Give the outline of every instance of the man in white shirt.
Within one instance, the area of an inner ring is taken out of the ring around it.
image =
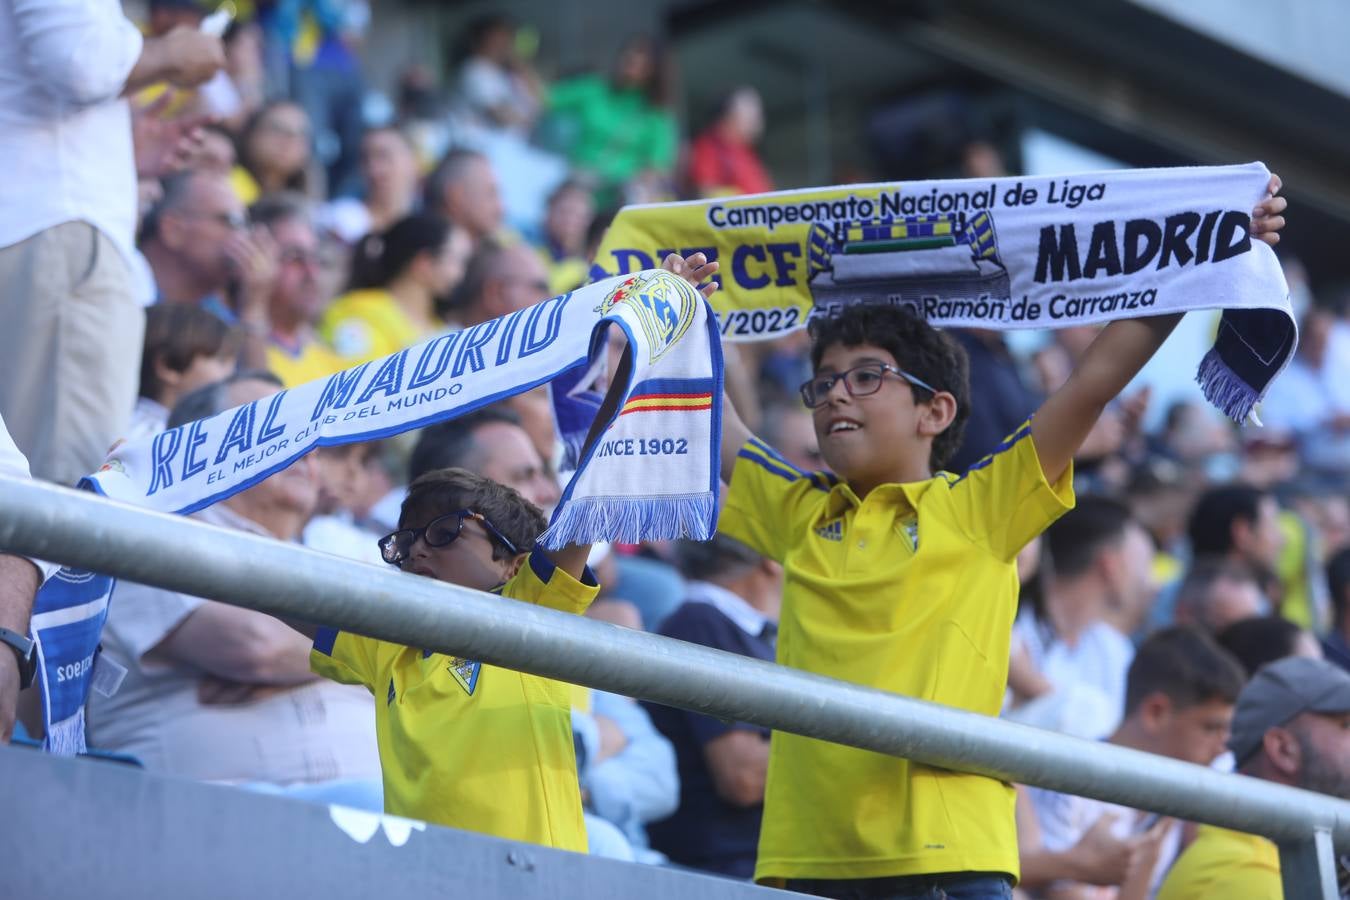
[[[135,299],[129,265],[133,252],[137,191],[128,92],[163,81],[184,89],[203,83],[224,65],[220,39],[182,28],[158,38],[144,39],[115,0],[0,0],[0,167],[6,182],[0,229],[0,355],[7,369],[0,386],[0,406],[16,443],[33,462],[37,477],[69,483],[97,468],[110,444],[125,428],[135,397],[144,316]]]
[[[19,692],[23,683],[32,677],[30,650],[26,652],[19,646],[27,635],[33,600],[38,588],[58,567],[40,560],[0,553],[0,628],[19,639],[0,647],[0,745],[9,742],[14,725]],[[30,476],[27,461],[10,438],[4,419],[0,416],[0,475],[26,479]]]
[[[1075,507],[1045,532],[1050,561],[1041,608],[1023,610],[1014,625],[1013,636],[1019,659],[1027,661],[1039,677],[1018,679],[1021,704],[1004,713],[1006,717],[1029,724],[1095,739],[1106,735],[1119,723],[1125,698],[1126,675],[1135,651],[1129,639],[1107,622],[1109,610],[1147,610],[1156,592],[1150,566],[1153,550],[1151,540],[1123,503],[1104,497],[1082,496]]]
[[[315,785],[332,791],[326,798],[381,810],[380,773],[372,700],[367,691],[316,678],[309,669],[309,642],[276,618],[257,611],[123,581],[116,590],[104,634],[104,653],[128,672],[113,697],[92,691],[87,709],[90,745],[135,755],[152,771],[209,781],[280,786],[309,797],[322,798]],[[296,542],[316,503],[318,487],[313,456],[306,456],[279,473],[196,514],[200,520],[278,540]],[[190,394],[180,402],[169,422],[170,427],[273,394],[281,385],[255,376],[241,375]],[[240,578],[248,578],[248,567],[241,563]]]
[[[1051,900],[1143,900],[1154,896],[1180,850],[1180,827],[1174,821],[1098,800],[1035,788],[1025,789],[1032,817],[1023,798],[1019,798],[1019,848],[1023,869],[1023,886]],[[1208,766],[1225,750],[1235,704],[1245,676],[1237,662],[1200,629],[1179,626],[1155,633],[1141,645],[1129,670],[1125,719],[1107,741],[1112,744]],[[1114,852],[1102,853],[1101,847],[1114,841]]]

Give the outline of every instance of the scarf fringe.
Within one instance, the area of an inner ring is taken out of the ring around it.
[[[56,723],[47,723],[44,749],[51,754],[59,756],[75,756],[87,752],[85,732],[85,714],[82,706],[71,716]]]
[[[1207,352],[1200,365],[1196,378],[1207,400],[1238,424],[1245,424],[1259,398],[1257,391],[1236,374],[1223,360],[1215,348]]]
[[[569,545],[611,541],[618,543],[637,543],[648,540],[667,540],[681,538],[702,541],[711,539],[716,519],[717,498],[712,492],[698,494],[644,499],[625,497],[575,497],[559,508],[555,520],[540,539],[546,548],[556,550]]]

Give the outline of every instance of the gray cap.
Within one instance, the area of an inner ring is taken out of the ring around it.
[[[1229,744],[1238,764],[1242,764],[1259,748],[1267,729],[1285,724],[1304,712],[1331,714],[1350,713],[1350,673],[1324,660],[1304,657],[1286,657],[1261,668],[1244,687],[1237,700]]]

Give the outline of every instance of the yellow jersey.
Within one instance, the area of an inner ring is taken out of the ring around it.
[[[1196,839],[1180,856],[1169,872],[1158,893],[1157,900],[1207,900],[1212,897],[1227,900],[1281,900],[1283,893],[1278,850],[1275,844],[1264,837],[1201,824],[1198,829]]]
[[[345,368],[388,355],[420,342],[431,335],[422,331],[408,316],[389,292],[381,289],[364,289],[349,292],[335,299],[321,319],[319,329],[320,337],[337,352]]]
[[[319,630],[310,656],[314,672],[339,682],[364,685],[376,696],[376,724],[387,812],[452,827],[579,852],[588,850],[571,728],[572,686],[566,683],[330,629]],[[593,600],[599,588],[587,572],[584,584],[558,568],[537,548],[517,575],[496,591],[503,596],[580,615]]]
[[[829,474],[800,472],[756,438],[741,448],[718,529],[784,564],[785,581],[777,647],[779,664],[994,717],[1003,699],[1019,584],[1014,559],[1021,548],[1073,505],[1071,469],[1053,486],[1046,482],[1027,423],[963,477],[942,473],[925,481],[881,485],[863,499]],[[1012,787],[987,777],[944,771],[898,758],[774,731],[755,879],[855,879],[951,872],[1019,872]]]
[[[267,362],[269,370],[278,376],[288,389],[325,377],[346,368],[344,362],[334,351],[318,340],[312,338],[295,352],[274,341],[270,342],[267,351]]]

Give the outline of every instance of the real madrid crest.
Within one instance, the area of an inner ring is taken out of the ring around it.
[[[682,338],[694,321],[701,298],[695,288],[683,279],[665,271],[651,271],[628,277],[612,290],[594,311],[607,316],[622,304],[634,313],[650,350],[649,363],[653,363]],[[631,324],[633,317],[626,317]]]

